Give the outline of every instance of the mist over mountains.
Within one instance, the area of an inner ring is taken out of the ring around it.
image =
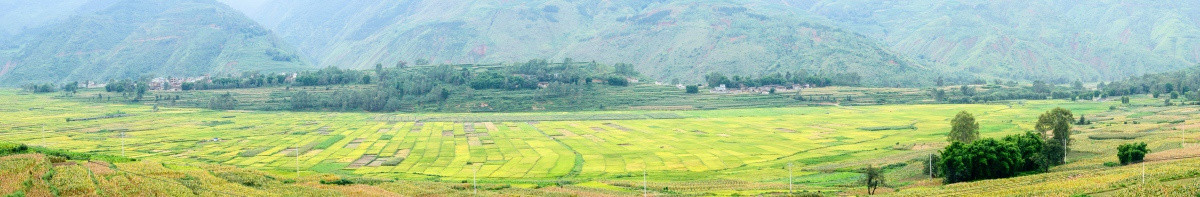
[[[653,80],[697,82],[709,72],[748,76],[804,70],[819,73],[858,73],[868,86],[928,86],[939,76],[954,81],[1002,79],[1057,82],[1118,80],[1132,75],[1176,70],[1200,63],[1200,4],[1186,1],[978,1],[954,0],[882,1],[863,0],[701,1],[439,1],[409,0],[403,1],[225,0],[229,7],[213,1],[161,1],[69,0],[52,2],[1,2],[0,17],[22,22],[1,25],[0,63],[5,63],[0,82],[95,80],[135,76],[139,73],[174,75],[299,70],[330,66],[359,69],[422,60],[437,64],[488,64],[539,59],[631,63]],[[157,13],[130,15],[124,22],[113,19],[115,6]],[[34,15],[21,13],[39,9],[55,11]],[[97,38],[82,38],[97,32],[113,32]],[[216,23],[223,28],[199,31]],[[175,41],[148,41],[155,38],[168,38]],[[85,57],[64,56],[79,53]]]

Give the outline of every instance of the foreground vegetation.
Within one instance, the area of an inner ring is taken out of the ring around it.
[[[1150,97],[1134,97],[1128,105],[1117,101],[1034,101],[988,104],[897,105],[766,108],[686,111],[619,111],[562,113],[552,112],[488,114],[393,114],[225,111],[132,104],[89,103],[55,98],[55,94],[33,94],[5,91],[0,96],[13,102],[0,104],[5,116],[0,126],[5,141],[93,154],[122,155],[151,163],[226,166],[259,173],[286,187],[326,183],[381,187],[397,182],[409,183],[459,185],[470,182],[539,191],[588,192],[622,195],[641,193],[645,178],[647,192],[662,194],[707,194],[714,195],[787,193],[790,183],[794,192],[822,192],[826,195],[867,194],[860,183],[861,167],[879,166],[888,183],[876,191],[881,194],[934,195],[994,187],[1015,188],[1042,186],[1010,185],[1012,180],[1043,180],[1096,172],[1115,173],[1103,178],[1059,181],[1072,186],[1059,190],[985,190],[1010,194],[1078,194],[1187,192],[1184,182],[1197,180],[1190,170],[1171,170],[1199,152],[1192,151],[1200,139],[1195,123],[1197,106],[1165,106]],[[1060,106],[1089,119],[1093,124],[1072,126],[1071,147],[1062,165],[1049,168],[1047,173],[1012,178],[943,185],[941,179],[931,179],[923,173],[930,155],[944,148],[953,115],[966,110],[978,121],[979,138],[999,138],[1036,129],[1039,114]],[[1152,152],[1144,157],[1151,177],[1146,185],[1129,181],[1141,174],[1129,174],[1136,165],[1116,167],[1118,145],[1144,141]],[[187,181],[177,176],[172,181]]]

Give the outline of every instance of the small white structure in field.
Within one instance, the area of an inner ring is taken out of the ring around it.
[[[728,91],[728,90],[725,84],[722,84],[717,87],[713,88],[713,92],[716,93],[727,93]]]

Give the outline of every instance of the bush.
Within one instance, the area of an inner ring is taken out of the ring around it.
[[[1118,157],[1122,165],[1126,165],[1141,162],[1144,160],[1144,156],[1149,152],[1146,144],[1143,142],[1141,143],[1126,144],[1118,146]]]
[[[5,143],[0,143],[0,155],[6,155],[22,153],[28,151],[28,147],[27,146],[23,144]]]
[[[346,185],[355,184],[351,181],[346,179],[340,179],[331,181],[321,180],[320,182],[321,184],[334,185]]]
[[[686,86],[686,93],[691,94],[695,94],[699,93],[699,87],[696,85],[688,85],[690,86]]]

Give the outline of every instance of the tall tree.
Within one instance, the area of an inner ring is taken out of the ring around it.
[[[1066,152],[1069,150],[1071,125],[1075,120],[1071,111],[1060,107],[1051,110],[1040,116],[1035,127],[1041,133],[1051,132],[1052,138],[1046,142],[1061,145],[1061,148],[1055,147],[1050,149],[1060,149],[1056,151],[1063,151],[1060,153],[1049,153],[1045,156],[1054,164],[1063,164]]]
[[[978,133],[979,126],[972,114],[965,111],[958,113],[951,123],[952,127],[948,137],[948,141],[953,142],[971,143],[979,138],[979,131]]]
[[[878,188],[878,187],[886,185],[886,181],[882,173],[882,169],[873,167],[873,165],[869,165],[869,166],[863,169],[864,176],[861,181],[867,188],[869,195],[873,195]]]

